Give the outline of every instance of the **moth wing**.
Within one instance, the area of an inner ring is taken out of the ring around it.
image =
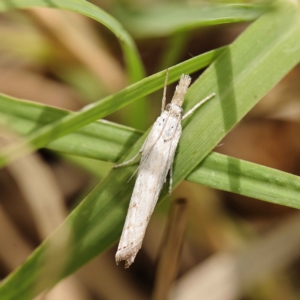
[[[149,221],[158,199],[169,169],[173,161],[178,142],[181,134],[181,128],[180,119],[173,124],[176,125],[172,131],[172,138],[165,140],[164,132],[166,131],[165,124],[166,119],[161,116],[156,121],[145,142],[139,169],[139,172],[131,199],[124,227],[116,256],[116,261],[125,260],[125,267],[129,267],[133,262],[137,253],[141,247],[145,232]]]

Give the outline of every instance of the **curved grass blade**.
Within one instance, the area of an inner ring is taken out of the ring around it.
[[[143,78],[145,74],[144,69],[134,42],[131,37],[117,20],[98,7],[86,1],[80,0],[66,0],[62,1],[58,0],[6,0],[0,2],[0,11],[6,11],[14,9],[22,9],[36,6],[68,10],[82,14],[95,20],[107,27],[111,31],[112,31],[119,40],[124,53],[124,57],[131,82],[135,82]]]
[[[29,8],[35,6],[60,9],[63,9],[79,13],[91,18],[99,22],[108,28],[118,39],[122,48],[125,62],[130,82],[133,83],[141,79],[145,76],[145,71],[134,41],[117,20],[103,10],[87,1],[81,0],[66,0],[62,1],[58,0],[8,0],[6,1],[0,1],[0,11],[5,11],[18,8]],[[140,120],[134,117],[137,111],[145,114],[148,112],[146,99],[143,100],[138,102],[131,106],[131,110],[126,115],[128,124],[142,128],[143,124]]]

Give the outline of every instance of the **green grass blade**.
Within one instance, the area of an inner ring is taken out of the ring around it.
[[[211,187],[278,204],[298,208],[300,208],[299,194],[300,186],[300,177],[263,166],[215,153],[211,153],[185,178],[187,180],[206,185]],[[49,144],[47,148],[69,154],[84,157],[113,162],[117,162],[124,153],[142,136],[142,132],[110,122],[104,121],[97,121],[73,133],[55,141]],[[55,121],[69,114],[67,111],[39,104],[2,96],[0,99],[0,107],[7,107],[2,112],[1,119],[12,125],[14,130],[21,134],[27,134],[39,127]],[[42,111],[47,118],[39,118]]]
[[[87,125],[75,132],[54,141],[47,145],[47,148],[68,154],[101,160],[114,162],[127,152],[129,147],[135,143],[142,134],[140,131],[104,120],[100,120]],[[74,115],[74,113],[69,111],[43,105],[28,101],[24,101],[4,95],[0,95],[0,107],[2,108],[0,114],[0,121],[2,125],[9,127],[21,135],[24,136],[34,132],[42,127],[57,121],[69,115]]]
[[[0,153],[0,166],[7,164],[10,160],[34,150],[43,147],[62,136],[75,131],[83,126],[102,118],[134,101],[139,99],[163,87],[165,78],[165,71],[162,71],[138,82],[113,95],[107,97],[89,106],[86,109],[75,114],[69,115],[56,121],[56,122],[48,125],[34,132],[28,136],[26,141],[17,144],[7,148]],[[192,73],[208,65],[218,57],[227,48],[221,48],[203,54],[170,68],[169,79],[170,83],[178,80],[182,73]],[[39,117],[44,118],[43,114]]]
[[[296,2],[288,1],[283,1],[278,8],[259,19],[244,32],[191,87],[187,95],[186,103],[188,108],[212,92],[217,92],[217,97],[205,105],[189,119],[185,120],[183,133],[175,163],[174,178],[176,185],[190,173],[219,141],[255,104],[270,89],[289,71],[300,61],[300,27],[299,8]],[[46,282],[39,282],[39,289],[34,289],[39,279],[39,272],[45,262],[45,252],[51,240],[58,240],[65,228],[70,226],[73,236],[72,245],[69,255],[69,259],[62,277],[72,273],[85,263],[106,249],[117,239],[120,234],[132,190],[133,182],[126,183],[135,167],[128,167],[112,171],[88,196],[71,214],[67,220],[46,242],[42,244],[22,266],[2,283],[0,290],[0,299],[30,299],[42,289],[47,287]],[[143,136],[134,146],[125,158],[131,156],[138,150],[145,136]],[[61,248],[51,255],[60,255]],[[161,199],[167,194],[164,190]]]
[[[151,38],[168,36],[180,31],[186,31],[197,28],[227,23],[246,22],[253,21],[262,15],[266,10],[268,5],[239,4],[205,5],[181,3],[170,3],[164,4],[160,4],[151,7],[147,7],[143,10],[135,10],[121,6],[117,7],[113,13],[124,25],[131,34],[138,38]]]
[[[123,50],[125,62],[128,70],[131,82],[135,82],[143,78],[145,74],[144,68],[134,42],[131,37],[117,20],[98,7],[86,1],[80,0],[31,0],[14,0],[8,1],[0,1],[0,11],[6,11],[14,9],[21,9],[35,7],[33,6],[52,8],[68,10],[82,14],[95,20],[102,24],[115,34],[119,41]]]
[[[242,195],[273,203],[300,209],[300,201],[299,197],[300,185],[300,177],[278,170],[242,160],[212,152],[198,165],[186,179],[190,181],[203,184],[208,186],[226,191],[233,192]]]

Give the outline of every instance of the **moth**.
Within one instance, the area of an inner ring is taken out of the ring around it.
[[[170,171],[169,193],[171,193],[172,187],[172,166],[176,149],[182,132],[181,121],[192,114],[195,110],[205,102],[215,96],[215,93],[208,96],[197,104],[185,114],[183,115],[182,105],[186,93],[191,82],[191,77],[183,74],[180,79],[171,102],[166,105],[166,89],[168,78],[168,71],[167,71],[163,95],[161,115],[157,119],[139,152],[131,159],[113,167],[117,168],[132,163],[141,154],[140,164],[137,170],[138,174],[131,199],[123,230],[116,255],[116,264],[125,259],[125,268],[127,268],[133,263],[137,253],[141,247],[147,226],[156,204],[168,173]]]

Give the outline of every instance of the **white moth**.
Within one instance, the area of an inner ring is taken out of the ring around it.
[[[169,193],[172,189],[172,165],[176,149],[182,132],[181,121],[191,114],[201,105],[215,95],[214,93],[202,100],[184,115],[182,116],[183,111],[182,106],[186,92],[191,82],[191,77],[183,74],[176,89],[173,97],[171,103],[166,105],[166,88],[168,77],[167,72],[162,103],[162,112],[155,122],[146,140],[137,155],[128,161],[115,166],[120,167],[128,164],[132,162],[141,154],[141,160],[138,169],[138,174],[129,207],[124,227],[116,255],[116,259],[117,265],[120,261],[125,260],[125,268],[128,268],[134,261],[136,255],[141,247],[147,226],[154,209],[167,176],[168,171],[170,170],[170,178]]]

